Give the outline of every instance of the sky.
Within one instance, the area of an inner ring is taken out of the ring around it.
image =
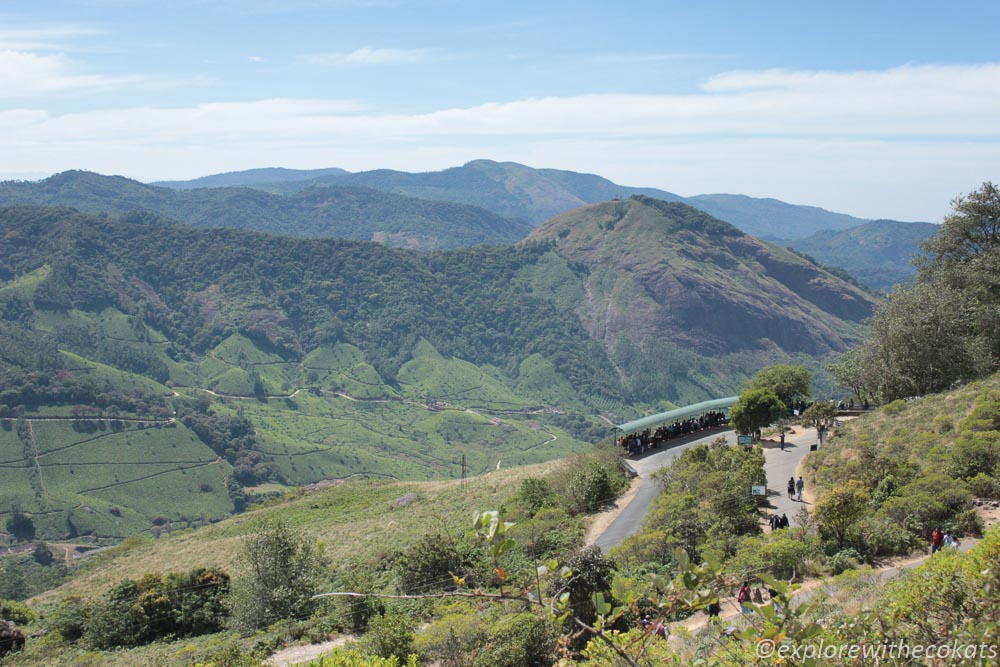
[[[35,179],[72,168],[145,180],[180,179],[258,167],[438,170],[481,158],[599,174],[623,185],[661,188],[683,195],[729,192],[811,205],[868,218],[940,222],[954,198],[1000,178],[1000,2],[904,2],[646,2],[423,0],[0,0],[0,179]]]

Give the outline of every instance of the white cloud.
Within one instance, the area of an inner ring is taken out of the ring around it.
[[[423,49],[374,48],[366,46],[351,52],[319,53],[304,55],[302,60],[308,64],[321,65],[354,65],[358,66],[379,65],[405,65],[424,64],[434,61],[434,49]]]
[[[18,171],[52,172],[76,167],[149,179],[187,177],[266,164],[301,168],[335,166],[354,170],[387,167],[414,170],[438,169],[481,157],[600,173],[625,184],[655,186],[685,194],[724,191],[775,197],[871,217],[937,220],[953,197],[987,179],[1000,180],[1000,63],[969,66],[910,66],[875,72],[733,72],[708,79],[701,92],[685,95],[637,95],[609,94],[529,99],[413,114],[379,114],[348,100],[278,99],[172,108],[142,107],[56,115],[32,110],[0,112],[0,155]],[[27,61],[53,88],[85,85],[88,77],[72,77],[62,61]],[[23,79],[13,81],[0,53],[0,87],[33,85]]]
[[[74,73],[74,64],[62,55],[42,55],[22,51],[2,50],[0,54],[0,88],[4,97],[10,98],[65,91],[102,89],[138,80],[138,77],[111,77],[100,75],[87,75]]]
[[[247,57],[247,60],[254,63],[261,63],[265,62],[265,58],[261,56],[253,55]]]
[[[87,37],[99,34],[98,30],[87,26],[67,24],[11,27],[0,28],[0,50],[27,51],[35,51],[72,50],[74,41],[82,37]]]

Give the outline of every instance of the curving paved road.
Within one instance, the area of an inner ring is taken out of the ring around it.
[[[593,543],[605,552],[616,546],[620,545],[625,538],[638,532],[652,501],[659,492],[660,488],[652,478],[653,473],[666,465],[685,450],[700,444],[709,443],[721,436],[726,438],[727,442],[735,445],[736,437],[732,430],[714,430],[707,435],[698,434],[677,440],[669,449],[660,449],[639,459],[629,459],[629,463],[639,473],[640,487],[630,503],[624,507],[618,516]]]
[[[593,543],[605,552],[621,544],[625,538],[638,532],[655,496],[659,493],[659,487],[652,479],[653,473],[666,465],[685,450],[702,443],[708,443],[723,435],[729,444],[736,444],[736,434],[731,430],[721,430],[705,435],[699,434],[687,440],[681,440],[670,449],[657,451],[638,460],[630,460],[631,465],[639,472],[640,486],[634,497],[618,516]],[[796,426],[796,433],[787,436],[784,452],[780,449],[777,442],[763,441],[770,508],[766,512],[785,513],[794,526],[795,515],[802,506],[808,504],[788,499],[785,489],[788,478],[793,476],[800,461],[809,452],[809,445],[816,443],[816,431]]]

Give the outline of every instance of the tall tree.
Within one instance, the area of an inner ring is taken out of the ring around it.
[[[750,389],[743,392],[731,410],[731,420],[734,427],[740,433],[749,434],[778,420],[785,414],[786,407],[773,391],[766,389]]]
[[[811,374],[803,365],[793,365],[779,364],[765,367],[753,376],[744,386],[744,390],[756,389],[771,390],[786,407],[797,401],[807,399],[811,394]]]

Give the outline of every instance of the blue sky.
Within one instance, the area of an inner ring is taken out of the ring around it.
[[[1000,3],[566,2],[490,2],[359,0],[100,0],[65,2],[0,0],[0,178],[35,178],[75,167],[152,181],[257,167],[435,170],[483,158],[597,173],[624,184],[658,187],[686,195],[724,191],[773,198],[865,216],[938,221],[952,198],[1000,175]]]

